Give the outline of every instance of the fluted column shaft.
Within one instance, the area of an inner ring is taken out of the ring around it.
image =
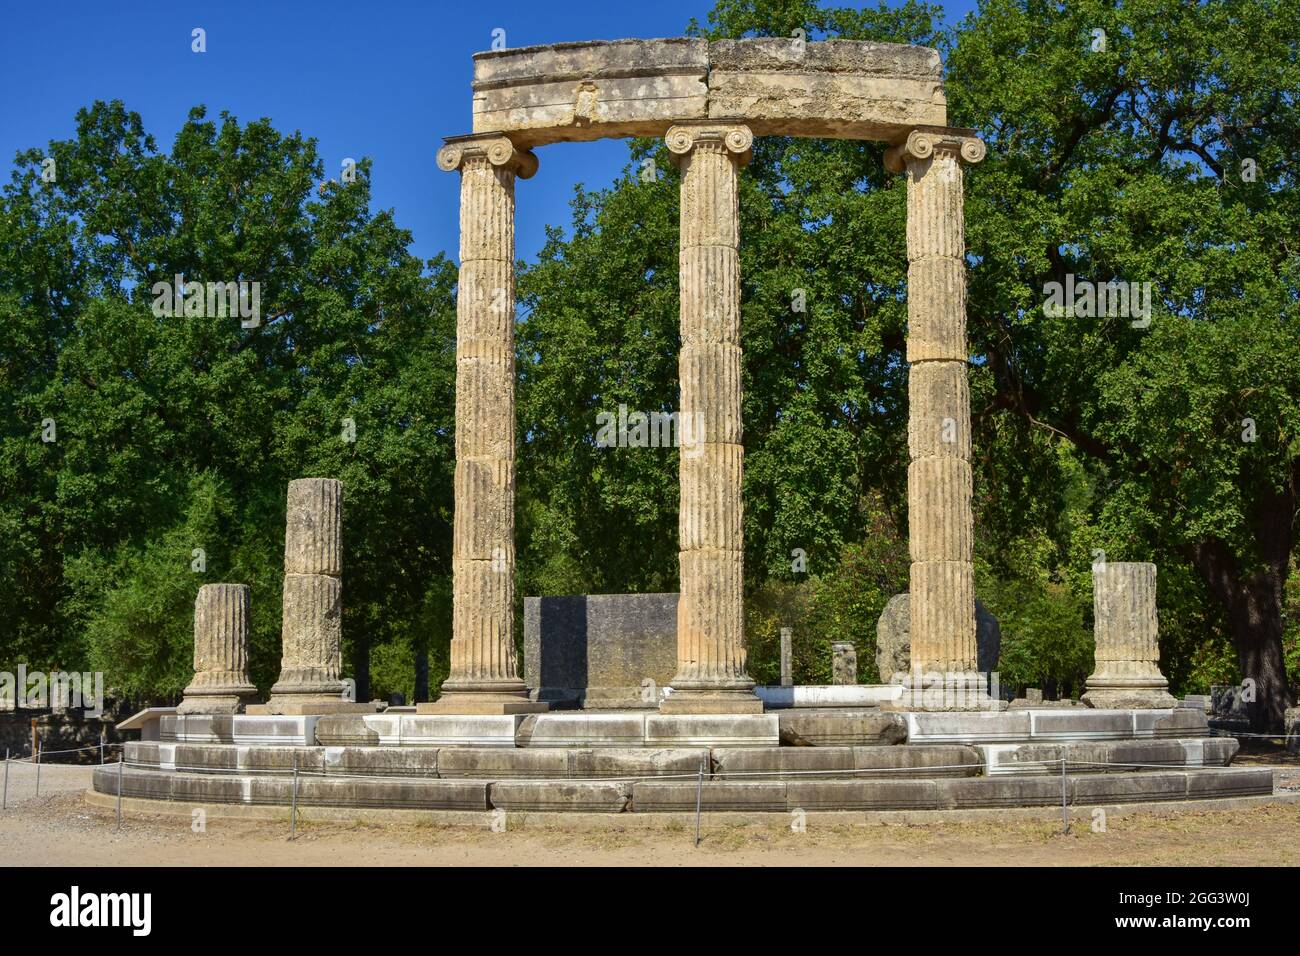
[[[1176,701],[1167,691],[1167,680],[1159,669],[1157,597],[1157,569],[1153,563],[1102,562],[1093,566],[1095,659],[1094,672],[1088,679],[1083,701],[1094,707],[1152,708],[1176,706]]]
[[[743,369],[740,335],[738,168],[749,159],[753,133],[742,125],[703,123],[673,126],[665,137],[671,156],[680,169],[680,420],[690,425],[681,431],[692,439],[680,448],[678,671],[672,682],[673,693],[661,706],[666,713],[754,712],[763,709],[747,673],[744,632],[741,386]]]
[[[282,661],[279,679],[272,688],[268,706],[275,712],[299,711],[314,704],[338,705],[344,688],[341,677],[342,549],[343,485],[336,479],[308,478],[292,480],[288,485],[285,545],[285,567],[282,602]]]
[[[909,512],[911,669],[915,674],[973,675],[978,666],[973,585],[973,533],[970,402],[967,374],[968,351],[965,328],[965,262],[962,162],[978,162],[984,156],[984,145],[968,131],[937,128],[915,129],[905,142],[887,151],[886,166],[907,175],[909,426],[908,508]]]
[[[529,178],[538,168],[534,154],[517,149],[508,138],[497,134],[451,138],[437,155],[441,169],[460,171],[460,264],[457,301],[456,401],[453,551],[453,611],[450,671],[438,702],[418,705],[419,713],[516,713],[546,708],[531,704],[518,670],[513,630],[514,610],[515,380],[514,193],[516,178]]]
[[[237,714],[256,694],[256,687],[251,683],[248,666],[248,647],[250,623],[250,587],[240,584],[208,584],[201,587],[196,598],[194,622],[194,678],[186,688],[177,712],[183,714]]]

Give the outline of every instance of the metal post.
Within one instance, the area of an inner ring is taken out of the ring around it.
[[[702,797],[702,787],[704,771],[704,761],[706,758],[702,757],[697,782],[696,824],[695,843],[697,848],[701,840],[700,833],[700,820]]]
[[[290,841],[296,839],[296,822],[297,808],[298,786],[298,774],[297,757],[296,754],[294,758],[293,777],[293,785],[291,811],[291,830]]]
[[[105,730],[101,727],[100,744],[100,749],[101,765],[105,764],[105,742],[106,734]]]
[[[0,799],[0,809],[7,809],[7,794],[10,759],[10,749],[6,748],[4,775],[3,791],[3,795]]]
[[[41,749],[40,741],[38,741],[35,758],[36,766],[36,796],[39,797],[40,791],[41,763],[40,759]]]
[[[1061,781],[1062,803],[1063,833],[1068,834],[1070,828],[1067,805],[1067,788],[1066,765],[1066,757],[1063,749],[1061,761]]]
[[[123,771],[125,760],[124,752],[119,758],[119,767],[117,777],[117,788],[116,815],[117,829],[120,830],[122,823],[122,801],[123,779]]]

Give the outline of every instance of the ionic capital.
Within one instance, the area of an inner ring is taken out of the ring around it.
[[[494,166],[511,170],[521,179],[531,178],[538,169],[538,159],[531,151],[520,149],[507,137],[500,134],[473,134],[446,138],[444,146],[437,153],[437,165],[444,171],[461,170],[468,161],[484,160]]]
[[[747,125],[719,123],[715,121],[701,121],[696,123],[681,123],[670,127],[664,138],[670,152],[670,159],[675,165],[697,148],[709,149],[732,155],[738,165],[745,165],[752,156],[753,133]]]
[[[908,135],[905,141],[887,149],[885,155],[885,166],[888,171],[898,173],[903,171],[908,161],[926,160],[937,153],[954,155],[961,160],[972,164],[980,162],[986,155],[986,147],[972,129],[923,126],[914,128]]]

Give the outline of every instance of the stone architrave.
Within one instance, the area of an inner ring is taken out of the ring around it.
[[[781,627],[780,632],[780,686],[789,687],[793,686],[792,665],[792,629],[788,627]]]
[[[850,642],[832,642],[832,685],[854,685],[858,684],[857,675],[857,657],[855,645]]]
[[[195,603],[194,630],[194,678],[185,689],[183,699],[177,708],[179,714],[233,715],[240,713],[258,694],[250,679],[248,665],[248,648],[250,621],[250,587],[242,584],[215,583],[200,587]]]
[[[670,157],[680,170],[680,418],[694,424],[693,442],[680,448],[678,669],[661,710],[665,714],[761,713],[763,705],[747,672],[744,631],[741,382],[738,191],[738,168],[750,158],[753,135],[747,127],[722,120],[673,125],[665,135]]]
[[[455,445],[455,503],[452,564],[453,600],[450,670],[437,701],[417,705],[417,713],[479,715],[530,713],[549,709],[546,704],[529,700],[527,687],[519,675],[514,638],[514,508],[515,478],[514,327],[515,317],[514,250],[515,178],[531,178],[538,168],[537,158],[499,134],[450,137],[437,155],[440,169],[460,172],[460,262],[457,298]]]
[[[1168,681],[1159,669],[1156,564],[1141,562],[1102,562],[1093,566],[1094,602],[1095,670],[1088,678],[1082,700],[1093,708],[1173,708],[1178,702],[1168,691]]]
[[[909,425],[908,513],[911,560],[910,609],[911,670],[905,684],[938,692],[926,695],[925,706],[957,709],[986,706],[985,681],[979,677],[973,585],[973,532],[970,405],[967,371],[968,351],[965,329],[965,282],[962,162],[980,162],[986,149],[972,130],[920,126],[886,152],[886,168],[907,174]]]
[[[307,478],[288,483],[282,615],[282,661],[280,675],[265,706],[249,712],[292,715],[322,714],[375,709],[371,706],[344,700],[344,684],[341,678],[342,552],[343,485],[338,479]]]

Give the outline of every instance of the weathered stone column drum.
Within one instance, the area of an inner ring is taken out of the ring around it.
[[[967,377],[968,351],[965,328],[965,260],[962,162],[978,162],[984,156],[985,146],[968,130],[922,127],[885,153],[887,167],[907,177],[909,424],[908,512],[909,516],[911,682],[926,685],[938,682],[955,689],[978,687],[974,589],[970,398]]]
[[[282,617],[282,667],[278,682],[272,687],[268,708],[271,713],[302,713],[321,706],[332,707],[341,704],[344,686],[341,680],[342,483],[336,479],[310,478],[291,481],[288,487]]]
[[[1091,706],[1101,708],[1161,708],[1178,706],[1176,700],[1167,690],[1168,682],[1159,669],[1158,622],[1156,592],[1157,570],[1153,563],[1103,562],[1093,566],[1094,599],[1095,669],[1087,681],[1083,701]]]
[[[183,699],[176,711],[181,714],[231,715],[240,713],[256,696],[257,690],[249,678],[248,649],[250,622],[250,588],[246,584],[204,584],[199,590],[195,603],[194,630],[194,678],[185,689]]]
[[[457,307],[456,402],[453,557],[453,616],[449,675],[436,702],[417,705],[418,713],[487,714],[522,713],[548,709],[546,705],[529,701],[526,687],[519,675],[513,631],[515,551],[514,538],[515,457],[514,348],[514,189],[516,177],[528,178],[538,169],[534,154],[516,148],[505,135],[451,137],[437,155],[440,168],[461,173],[460,254]]]
[[[665,137],[670,154],[680,170],[680,417],[691,440],[680,447],[678,670],[672,682],[673,693],[660,705],[664,713],[742,713],[763,711],[747,672],[744,633],[741,381],[738,170],[750,157],[753,135],[746,126],[704,122],[672,126]]]

